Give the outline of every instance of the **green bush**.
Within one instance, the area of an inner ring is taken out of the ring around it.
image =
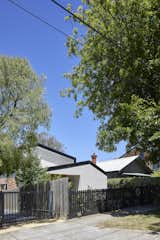
[[[129,177],[127,178],[116,178],[108,179],[108,187],[111,188],[118,188],[133,187],[133,188],[145,186],[149,186],[160,185],[160,177],[140,177],[142,178],[136,177]]]
[[[160,177],[160,170],[158,170],[156,171],[152,174],[152,177]]]

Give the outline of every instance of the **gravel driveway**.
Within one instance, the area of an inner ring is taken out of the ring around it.
[[[128,230],[110,229],[106,229],[108,228],[102,229],[97,226],[111,217],[111,216],[107,214],[95,214],[97,215],[92,215],[84,217],[78,218],[73,219],[65,221],[58,221],[51,223],[47,223],[39,225],[35,224],[29,225],[25,225],[20,227],[12,228],[6,231],[4,230],[0,230],[0,240],[160,240],[160,233],[147,232],[143,231]]]

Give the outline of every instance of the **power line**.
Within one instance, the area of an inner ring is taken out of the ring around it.
[[[51,0],[51,2],[52,2],[56,5],[62,9],[66,12],[70,14],[72,16],[78,20],[80,21],[78,22],[81,22],[89,28],[93,30],[95,32],[101,35],[102,36],[104,36],[103,33],[102,33],[88,23],[82,19],[72,12],[66,8],[58,2],[54,0]]]
[[[49,27],[55,31],[56,31],[61,34],[65,36],[66,37],[73,39],[73,40],[82,45],[82,43],[76,39],[72,37],[60,29],[53,25],[48,22],[42,18],[35,14],[29,10],[25,8],[21,5],[13,0],[6,0],[9,2],[13,5],[17,7],[26,13],[30,15],[36,19],[47,25]]]
[[[100,31],[95,28],[91,25],[81,18],[79,17],[75,14],[66,8],[61,4],[55,0],[51,0],[51,2],[52,2],[60,8],[71,15],[71,17],[72,15],[74,19],[75,18],[80,22],[82,23],[89,28],[92,29],[92,30],[100,35],[106,40],[113,43],[115,45],[119,47],[120,47],[116,40],[109,38]]]

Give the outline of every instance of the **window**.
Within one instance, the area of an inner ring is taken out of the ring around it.
[[[7,190],[7,184],[0,184],[0,191]]]

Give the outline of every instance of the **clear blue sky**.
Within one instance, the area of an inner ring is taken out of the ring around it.
[[[0,27],[1,31],[0,44],[0,55],[19,56],[27,58],[35,71],[39,74],[43,73],[47,76],[47,80],[45,84],[47,102],[52,109],[53,114],[49,133],[56,136],[66,147],[66,152],[77,157],[77,161],[89,160],[92,153],[95,152],[98,156],[98,160],[105,160],[115,158],[121,155],[125,152],[125,143],[120,143],[116,152],[112,153],[108,153],[100,151],[99,152],[95,145],[96,141],[96,133],[98,122],[93,120],[93,116],[90,111],[85,110],[83,116],[77,119],[73,116],[76,108],[75,103],[72,99],[64,98],[60,97],[60,91],[64,88],[70,86],[70,82],[63,77],[63,74],[70,71],[77,61],[75,58],[69,58],[67,55],[67,50],[65,46],[65,37],[45,25],[14,6],[6,0],[1,0],[0,9]],[[72,24],[64,21],[65,13],[48,0],[41,0],[37,1],[29,0],[18,0],[17,2],[19,3],[36,14],[42,17],[52,24],[70,34],[72,29]],[[57,0],[61,3],[66,6],[69,0]],[[75,1],[70,1],[76,3],[80,2],[79,0]]]

